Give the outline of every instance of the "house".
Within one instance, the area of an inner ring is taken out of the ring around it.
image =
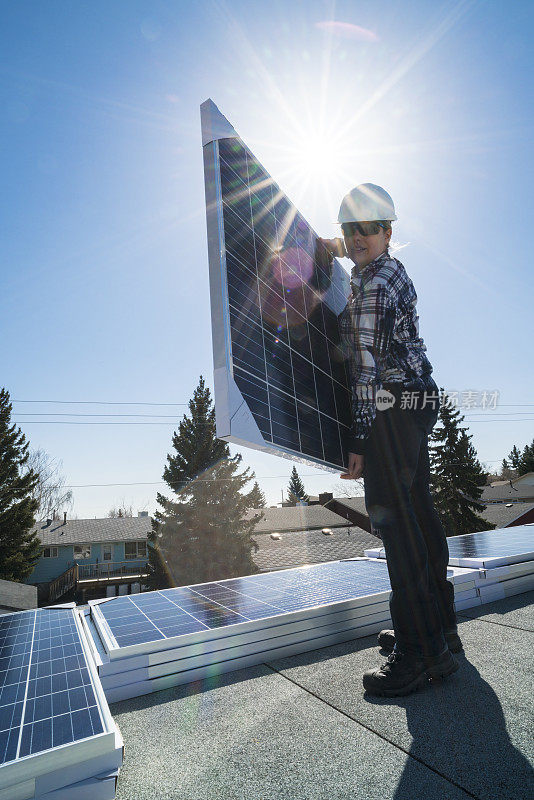
[[[276,507],[252,510],[247,516],[263,513],[263,518],[256,524],[253,537],[259,547],[258,551],[252,554],[252,558],[262,572],[301,566],[348,558],[363,557],[365,549],[377,546],[378,539],[369,532],[369,521],[364,509],[363,513],[350,514],[351,509],[339,504],[332,509],[332,495],[323,495],[324,499],[328,502],[328,507],[319,504]],[[352,515],[364,524],[360,525],[353,521]],[[363,502],[363,497],[350,499]]]
[[[483,487],[483,491],[479,502],[487,503],[500,502],[522,502],[529,501],[534,504],[534,472],[529,472],[511,480],[494,482],[487,486]]]
[[[339,497],[330,499],[326,504],[327,508],[346,519],[349,523],[356,525],[371,534],[371,526],[366,507],[364,495],[355,497]]]
[[[39,587],[41,601],[52,602],[66,599],[66,594],[73,593],[83,602],[92,594],[99,596],[135,591],[147,571],[147,539],[151,529],[151,518],[145,515],[132,518],[115,518],[68,520],[65,513],[63,520],[48,520],[38,523],[33,529],[42,543],[42,555],[26,583]]]
[[[266,508],[248,511],[247,518],[251,518],[259,513],[263,513],[263,517],[257,524],[253,534],[289,531],[318,530],[325,528],[345,527],[347,523],[345,519],[322,505],[297,505],[299,506]]]
[[[494,482],[484,487],[479,502],[485,504],[485,509],[479,513],[484,519],[500,528],[521,525],[534,522],[534,472],[528,472],[514,479]]]
[[[379,540],[368,532],[356,526],[348,526],[328,528],[321,530],[289,531],[280,533],[253,535],[260,549],[251,557],[262,572],[298,567],[306,565],[359,557],[363,557],[365,549],[376,547]]]
[[[17,611],[32,609],[37,607],[37,591],[36,587],[27,585],[17,582],[0,579],[0,615]]]

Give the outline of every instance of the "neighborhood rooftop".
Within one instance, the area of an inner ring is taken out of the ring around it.
[[[346,526],[346,519],[321,505],[314,505],[310,506],[303,506],[259,509],[248,512],[248,519],[261,511],[264,515],[263,519],[259,521],[255,528],[255,532],[274,532],[307,530]]]
[[[295,532],[280,535],[280,539],[273,540],[270,534],[262,534],[254,537],[259,546],[258,552],[252,554],[253,560],[261,570],[274,570],[295,567],[307,564],[314,564],[348,558],[363,557],[365,549],[379,546],[381,542],[378,538],[355,526],[331,528],[329,534],[325,534],[320,530],[314,530]]]
[[[42,521],[33,528],[44,546],[58,546],[71,544],[105,542],[131,540],[146,540],[151,530],[151,519],[149,517],[113,518],[68,520],[64,524],[63,520]]]

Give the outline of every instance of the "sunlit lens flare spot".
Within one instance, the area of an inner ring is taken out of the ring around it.
[[[275,281],[287,291],[299,287],[304,283],[308,283],[313,275],[314,265],[313,258],[306,252],[296,247],[291,247],[274,254],[271,263],[272,274]]]

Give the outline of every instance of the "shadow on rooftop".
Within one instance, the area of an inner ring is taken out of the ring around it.
[[[364,695],[367,702],[379,706],[393,705],[405,709],[407,726],[412,739],[409,755],[394,795],[394,800],[408,800],[421,770],[417,762],[423,762],[437,773],[478,798],[493,798],[500,800],[516,800],[534,796],[534,771],[529,761],[511,742],[502,708],[495,692],[462,653],[457,656],[461,669],[450,678],[404,698],[381,698]],[[514,677],[511,667],[510,680]]]
[[[458,612],[458,619],[464,618],[475,619],[486,616],[489,614],[497,614],[504,615],[508,613],[525,607],[530,604],[534,604],[534,591],[532,591],[512,596],[507,598],[499,599],[481,606],[466,609]],[[513,622],[509,622],[508,626],[513,627]],[[528,630],[521,624],[521,629]]]

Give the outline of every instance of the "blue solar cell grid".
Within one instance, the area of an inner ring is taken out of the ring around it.
[[[122,647],[140,644],[277,616],[391,590],[386,564],[354,561],[350,562],[335,562],[262,575],[231,579],[226,581],[189,586],[114,599],[97,605],[118,645]]]
[[[218,163],[222,201],[233,376],[266,442],[310,456],[317,460],[341,466],[345,463],[344,442],[351,422],[349,382],[340,341],[338,315],[346,304],[349,291],[348,276],[327,257],[312,229],[241,140],[234,138],[218,140]]]
[[[103,727],[87,664],[71,610],[43,610],[0,616],[0,764],[102,733]]]
[[[450,557],[455,559],[466,558],[498,558],[533,552],[534,548],[534,527],[527,527],[520,526],[516,528],[508,528],[503,530],[487,531],[448,538],[449,553]]]

